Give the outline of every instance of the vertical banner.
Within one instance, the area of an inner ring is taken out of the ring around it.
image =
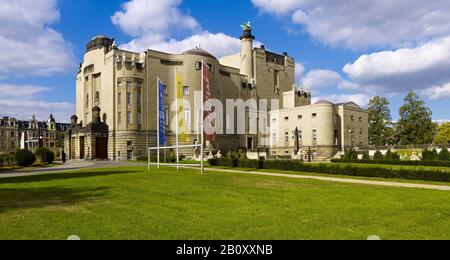
[[[183,79],[182,75],[178,72],[176,72],[176,91],[177,107],[178,123],[177,121],[178,133],[178,137],[180,142],[188,142],[189,140],[189,136],[187,133],[185,118],[184,112],[184,108],[183,87]]]
[[[210,141],[212,145],[215,141],[215,119],[213,115],[211,100],[211,96],[210,75],[210,69],[207,64],[203,62],[202,66],[203,80],[203,94],[204,110],[203,114],[204,126],[204,134],[205,139],[203,140]]]
[[[165,87],[162,82],[158,79],[158,87],[157,85],[158,91],[158,112],[159,116],[158,121],[159,141],[159,144],[165,146],[167,141],[165,129],[166,127],[166,116],[164,106],[165,101],[164,100],[165,91]]]

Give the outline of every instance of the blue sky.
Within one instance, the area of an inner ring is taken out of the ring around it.
[[[0,0],[0,23],[4,25],[0,30],[0,43],[6,49],[0,60],[0,116],[6,115],[26,119],[35,113],[43,120],[52,112],[59,121],[66,121],[74,113],[75,91],[75,74],[84,54],[86,43],[96,35],[106,35],[115,38],[120,47],[142,52],[145,48],[155,48],[172,52],[177,52],[200,45],[217,56],[232,54],[239,51],[240,24],[251,20],[258,41],[265,44],[268,49],[281,53],[287,51],[298,63],[297,82],[312,89],[316,99],[329,99],[336,102],[353,100],[365,107],[369,98],[377,94],[390,98],[393,118],[397,118],[403,96],[410,90],[416,91],[433,110],[435,120],[450,120],[450,112],[447,108],[450,97],[450,20],[450,5],[448,1],[438,0],[430,4],[425,1],[399,0],[393,3],[387,0],[336,1],[314,0],[152,0],[112,0],[108,1],[90,0],[20,0],[14,1]]]

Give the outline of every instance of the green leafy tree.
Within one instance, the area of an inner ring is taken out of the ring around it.
[[[437,134],[435,141],[436,144],[450,144],[450,122],[443,124],[438,127]]]
[[[436,124],[432,122],[432,112],[430,108],[425,105],[425,103],[418,95],[411,91],[404,99],[404,104],[399,108],[400,119],[397,125],[397,135],[401,145],[420,144],[429,144],[434,141],[436,133]]]
[[[393,160],[393,154],[391,150],[390,149],[388,150],[387,151],[384,157],[384,160],[390,161]]]
[[[373,161],[382,161],[384,158],[383,154],[378,150],[377,150],[374,155],[373,159],[375,160]]]
[[[367,161],[371,159],[370,158],[369,151],[364,151],[362,159]]]
[[[392,122],[391,112],[389,106],[390,104],[387,98],[377,96],[370,99],[369,104],[368,112],[369,116],[369,138],[370,144],[378,146],[384,146],[388,144],[392,143],[392,139],[393,133],[391,126]]]
[[[443,148],[440,152],[438,158],[441,161],[450,161],[450,153],[447,148]]]

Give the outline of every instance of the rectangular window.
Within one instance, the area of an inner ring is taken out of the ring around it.
[[[351,121],[354,121],[354,116],[351,116]]]
[[[189,86],[184,86],[183,89],[183,95],[185,96],[189,96],[190,95],[190,91]]]
[[[301,120],[303,118],[302,115],[298,115],[298,119]]]
[[[131,81],[127,81],[127,84],[126,82],[127,89],[132,87],[132,82]]]
[[[165,84],[163,87],[164,91],[164,95],[168,95],[168,88]]]
[[[118,94],[118,98],[117,96],[118,100],[117,103],[118,101],[118,106],[121,106],[122,102],[122,94],[120,91]]]
[[[301,144],[303,136],[302,135],[302,131],[299,131],[298,134],[299,141]]]
[[[277,134],[275,133],[273,133],[273,142],[275,145],[278,141],[277,138]]]
[[[122,123],[122,113],[120,112],[118,112],[118,126],[121,127]]]
[[[11,132],[11,137],[15,137],[15,133],[13,132]]]
[[[139,82],[136,84],[137,86],[139,92],[139,89],[142,89],[143,84],[140,82]]]
[[[317,144],[318,134],[317,135],[317,131],[315,128],[312,132],[313,140],[313,145]]]
[[[312,118],[316,118],[317,117],[317,113],[313,113],[312,116]]]
[[[164,114],[165,112],[165,116],[166,122],[165,120],[166,126],[169,126],[169,113],[168,109],[165,109]]]
[[[361,117],[359,117],[359,122],[363,122],[363,118]]]
[[[288,143],[289,143],[289,132],[285,132],[285,142]]]
[[[127,112],[127,123],[128,125],[132,124],[132,112]]]
[[[274,89],[276,93],[279,87],[279,72],[278,70],[274,70]]]
[[[140,106],[141,106],[142,102],[142,97],[140,89],[138,89],[137,96],[137,105]]]
[[[137,115],[137,124],[140,125],[142,124],[142,116],[141,112],[138,112]]]
[[[289,120],[289,117],[285,117],[284,120],[287,121]]]
[[[131,105],[132,103],[132,94],[129,92],[127,92],[127,105]]]
[[[184,112],[184,118],[186,126],[189,127],[191,126],[191,113],[189,109],[185,109]]]

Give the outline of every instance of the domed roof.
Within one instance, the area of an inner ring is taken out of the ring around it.
[[[100,112],[101,110],[98,106],[94,106],[96,107],[93,107],[92,112]]]
[[[331,102],[327,100],[320,100],[314,104],[317,105],[333,105],[331,106],[335,105]]]
[[[189,50],[182,53],[184,55],[195,55],[207,57],[215,59],[217,58],[208,52],[200,48],[195,48],[190,50]]]
[[[77,120],[78,118],[76,115],[72,115],[71,118],[73,120]]]

